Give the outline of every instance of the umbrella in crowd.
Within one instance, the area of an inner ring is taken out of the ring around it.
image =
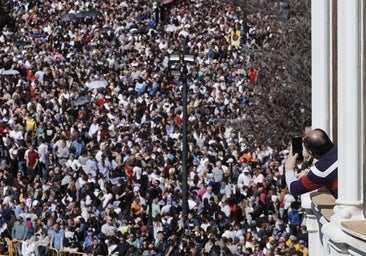
[[[90,102],[89,101],[88,97],[84,96],[80,96],[82,97],[78,97],[77,99],[71,101],[71,105],[74,106],[81,106],[86,104]]]
[[[138,28],[133,32],[136,34],[147,34],[151,28],[149,25],[146,25],[142,26]]]
[[[63,55],[59,53],[58,53],[54,55],[53,58],[55,60],[64,60],[65,59]]]
[[[190,35],[189,32],[185,31],[180,31],[178,35],[181,36],[186,37]]]
[[[166,31],[167,32],[174,32],[178,30],[179,28],[180,27],[173,25],[175,24],[171,24],[167,26]]]
[[[104,80],[94,80],[88,83],[86,83],[86,87],[90,89],[96,89],[105,88],[108,84],[108,82]]]
[[[66,21],[73,21],[77,19],[76,15],[72,13],[65,13],[61,15],[61,20]]]
[[[102,13],[100,11],[94,10],[93,9],[91,10],[86,11],[86,15],[87,17],[91,17],[94,18],[102,15]]]
[[[84,18],[88,15],[86,15],[86,11],[80,11],[76,13],[75,12],[75,17],[80,18]]]
[[[33,38],[43,38],[47,37],[47,34],[43,33],[32,33],[30,36]]]
[[[22,39],[23,40],[20,40],[16,42],[15,41],[15,46],[20,47],[28,46],[30,43]]]
[[[21,73],[17,70],[13,69],[7,69],[9,70],[5,70],[1,72],[0,73],[0,74],[5,75],[16,75]]]
[[[88,17],[94,18],[102,15],[103,14],[99,11],[93,10],[90,10],[86,11],[80,11],[75,14],[75,17],[79,18],[83,18]]]
[[[111,31],[115,30],[111,27],[109,26],[105,26],[101,28],[100,31],[101,32],[105,32]]]

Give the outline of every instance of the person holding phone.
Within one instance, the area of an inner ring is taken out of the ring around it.
[[[320,129],[315,129],[305,133],[302,145],[303,155],[309,155],[314,158],[314,163],[306,174],[298,178],[295,171],[298,162],[299,153],[294,153],[291,146],[290,153],[287,157],[285,164],[285,175],[288,188],[291,194],[296,195],[300,195],[316,189],[324,187],[328,189],[336,199],[338,196],[338,153],[337,148],[330,139],[326,133],[326,132]]]

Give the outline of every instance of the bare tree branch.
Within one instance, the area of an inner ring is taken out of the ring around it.
[[[237,121],[233,121],[233,127],[242,133],[255,134],[256,144],[271,143],[273,147],[280,145],[282,140],[302,133],[304,121],[311,117],[311,18],[310,0],[275,1],[247,0],[235,1],[238,6],[246,6],[247,20],[250,27],[254,27],[263,33],[264,37],[254,38],[255,42],[251,42],[250,49],[248,53],[251,64],[260,70],[258,80],[253,89],[254,105],[248,109],[242,109],[247,118]]]

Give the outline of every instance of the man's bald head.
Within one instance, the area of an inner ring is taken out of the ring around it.
[[[328,136],[323,130],[319,129],[315,129],[306,133],[304,137],[304,145],[305,147],[314,158],[318,159],[325,154],[333,147],[333,143],[332,142]]]

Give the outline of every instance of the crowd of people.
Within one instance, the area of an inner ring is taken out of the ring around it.
[[[253,26],[247,30],[247,40],[238,44],[229,36],[242,27],[236,6],[224,6],[218,1],[176,1],[166,4],[150,1],[77,1],[13,0],[11,4],[10,23],[2,28],[0,36],[0,83],[2,91],[0,101],[0,133],[1,139],[0,194],[1,204],[0,233],[14,242],[16,249],[24,255],[49,255],[53,252],[74,251],[97,255],[307,255],[307,233],[304,215],[298,198],[288,193],[284,177],[284,159],[288,153],[287,145],[256,145],[252,136],[233,128],[230,121],[240,119],[253,108],[257,72],[244,53],[253,46],[270,43],[270,29]],[[188,189],[187,216],[183,216],[182,161],[182,86],[188,86]],[[183,52],[195,55],[195,64],[188,64],[189,79],[187,85],[177,76],[170,76],[169,55]]]

